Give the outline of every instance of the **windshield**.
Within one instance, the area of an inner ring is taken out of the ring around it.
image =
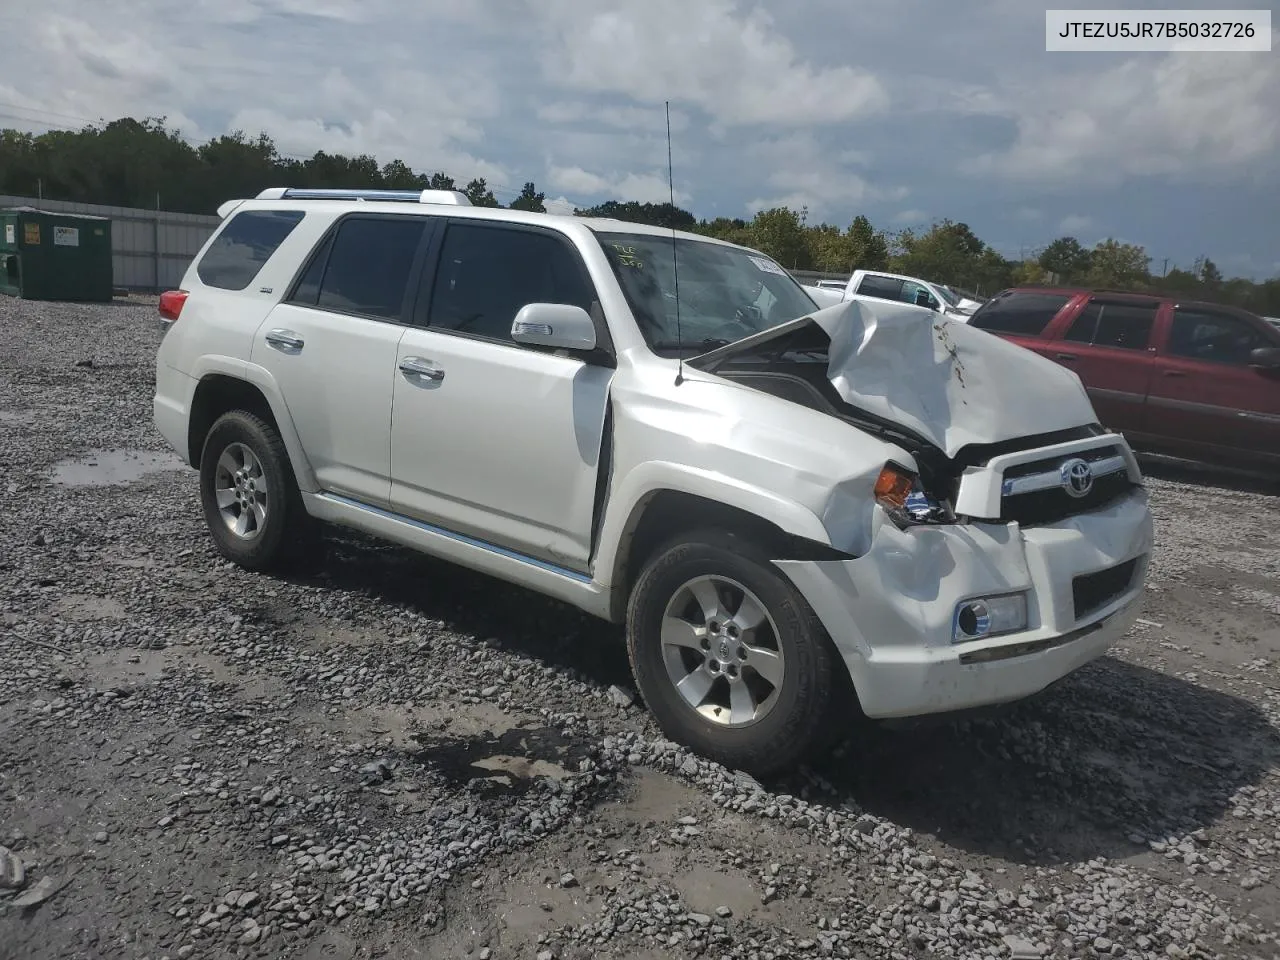
[[[598,238],[648,345],[656,351],[699,353],[735,341],[816,311],[816,305],[790,275],[774,261],[742,249],[705,241],[626,233],[600,232]],[[676,324],[675,273],[678,265],[680,331]],[[676,251],[673,265],[673,241]]]
[[[937,290],[950,307],[954,307],[958,306],[962,298],[951,288],[945,285],[935,284]]]

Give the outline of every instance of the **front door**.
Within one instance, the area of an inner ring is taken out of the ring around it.
[[[425,253],[426,217],[355,215],[341,219],[317,247],[294,291],[270,313],[257,332],[251,360],[267,369],[277,382],[302,445],[322,489],[385,508],[389,504],[391,404],[396,353],[410,307],[409,282],[416,261]]]
[[[426,278],[421,299],[428,304],[422,323],[408,330],[400,342],[395,367],[391,432],[392,510],[492,545],[585,573],[589,567],[596,483],[601,461],[603,431],[613,369],[587,358],[514,343],[509,334],[517,310],[531,302],[569,303],[591,310],[595,296],[583,261],[565,237],[547,229],[455,219],[445,230],[433,277]]]

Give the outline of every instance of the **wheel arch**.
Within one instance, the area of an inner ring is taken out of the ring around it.
[[[232,409],[244,409],[261,417],[273,426],[282,439],[299,489],[305,492],[316,492],[318,488],[313,471],[302,447],[285,402],[269,372],[251,364],[238,364],[234,369],[226,369],[221,365],[213,366],[201,372],[192,398],[188,419],[187,446],[188,464],[198,469],[202,449],[209,430],[219,417]]]
[[[609,611],[612,622],[624,622],[630,593],[641,571],[656,549],[684,531],[711,527],[744,536],[763,547],[776,559],[848,559],[849,555],[816,538],[810,525],[799,525],[775,514],[771,519],[763,511],[669,486],[650,489],[634,503],[622,528],[611,563]]]

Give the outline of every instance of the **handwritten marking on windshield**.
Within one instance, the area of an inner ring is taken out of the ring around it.
[[[643,261],[639,259],[634,247],[617,244],[612,244],[613,249],[617,252],[620,265],[638,269],[642,269],[644,265]]]

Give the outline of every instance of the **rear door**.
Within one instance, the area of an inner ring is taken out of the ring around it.
[[[1249,318],[1207,305],[1178,305],[1173,310],[1157,352],[1149,400],[1152,426],[1175,453],[1241,465],[1280,464],[1280,379],[1275,372],[1251,367],[1248,360],[1253,349],[1280,346],[1280,339]]]
[[[410,280],[423,257],[433,221],[423,216],[360,214],[342,217],[315,250],[290,295],[271,312],[259,330],[253,346],[252,361],[268,369],[278,383],[302,445],[322,489],[385,508],[389,505],[391,405],[397,349],[411,310]]]
[[[1071,316],[1062,318],[1061,338],[1045,345],[1046,355],[1077,372],[1085,386],[1101,422],[1109,428],[1137,436],[1146,432],[1145,403],[1155,360],[1153,341],[1160,300],[1093,296],[1073,307]]]

